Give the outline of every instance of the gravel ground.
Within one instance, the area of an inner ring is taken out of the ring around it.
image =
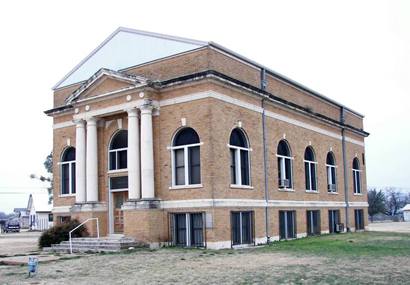
[[[369,223],[369,231],[374,231],[389,232],[406,233],[410,233],[410,222],[387,222],[385,223],[382,222],[378,223]]]
[[[171,249],[162,249],[154,251],[144,250],[118,254],[93,255],[71,258],[67,257],[55,262],[40,264],[38,273],[35,277],[27,278],[27,266],[0,266],[0,284],[123,284],[408,284],[410,279],[410,272],[407,267],[408,259],[403,257],[369,258],[329,258],[314,256],[302,256],[289,253],[265,252],[257,249],[216,251]]]
[[[19,233],[4,233],[0,234],[0,256],[10,256],[24,254],[28,254],[33,251],[38,251],[38,239],[41,234],[40,232],[33,232],[23,231]]]

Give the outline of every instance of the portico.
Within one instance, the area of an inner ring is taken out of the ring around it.
[[[155,195],[154,178],[154,170],[152,116],[154,106],[152,100],[147,99],[127,103],[127,108],[114,112],[119,114],[127,112],[127,130],[126,168],[119,171],[123,178],[127,177],[127,187],[119,190],[123,192],[128,192],[126,201],[121,202],[128,210],[141,208],[154,208],[157,203]],[[119,210],[115,206],[116,201],[113,194],[120,191],[112,190],[109,185],[108,201],[103,197],[99,188],[99,176],[107,174],[99,172],[99,157],[98,150],[100,143],[98,138],[99,126],[103,126],[107,117],[113,115],[113,113],[100,113],[90,117],[88,112],[74,114],[74,121],[76,128],[76,166],[75,173],[76,177],[75,182],[76,188],[75,203],[70,211],[85,214],[95,212],[104,212],[108,214],[108,233],[114,233],[114,227],[115,213]],[[90,107],[84,109],[92,110]]]

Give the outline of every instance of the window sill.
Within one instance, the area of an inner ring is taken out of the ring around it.
[[[108,169],[107,174],[113,174],[125,172],[129,172],[128,171],[127,167],[126,169],[109,170]]]
[[[169,187],[170,190],[189,189],[203,188],[203,184],[193,184],[191,185],[177,185]]]
[[[352,195],[357,196],[363,196],[363,194],[361,193],[355,193]]]
[[[313,190],[305,190],[306,193],[319,194],[319,191]]]
[[[328,192],[328,194],[333,195],[337,195],[340,193],[336,192]]]
[[[279,188],[278,191],[283,192],[295,192],[295,190],[291,188]]]
[[[253,186],[245,185],[240,185],[232,184],[231,183],[230,188],[235,189],[254,189],[254,187]]]
[[[59,198],[74,197],[76,196],[75,192],[74,194],[62,194],[58,195]]]

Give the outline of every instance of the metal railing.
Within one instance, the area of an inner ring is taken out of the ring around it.
[[[99,232],[99,222],[98,218],[89,218],[73,229],[69,232],[69,238],[70,250],[70,254],[72,254],[73,253],[72,248],[72,232],[73,232],[82,226],[89,221],[94,220],[96,220],[97,232],[97,238],[99,238],[100,237]]]

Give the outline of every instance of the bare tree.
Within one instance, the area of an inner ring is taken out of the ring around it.
[[[385,194],[381,190],[377,191],[376,189],[372,189],[368,190],[368,204],[369,202],[368,212],[372,223],[373,221],[373,216],[376,214],[381,213],[385,213],[386,209],[386,199]]]
[[[400,209],[404,207],[406,205],[407,199],[406,195],[398,190],[398,189],[393,187],[389,187],[384,190],[386,194],[386,206],[387,214],[391,215],[392,216],[396,215]]]

